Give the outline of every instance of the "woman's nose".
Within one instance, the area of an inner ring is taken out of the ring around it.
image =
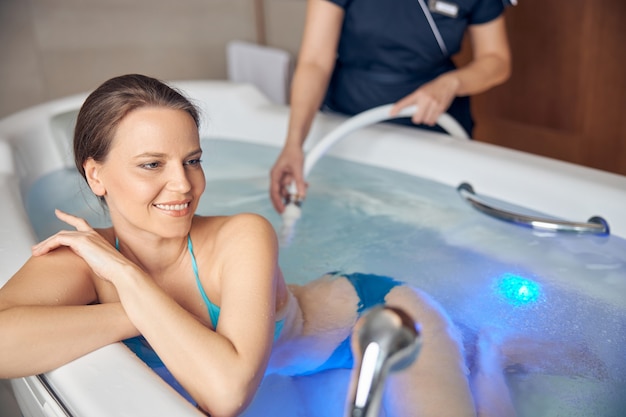
[[[191,188],[191,183],[188,177],[188,174],[185,169],[183,166],[172,169],[168,183],[170,189],[183,193],[189,191]]]

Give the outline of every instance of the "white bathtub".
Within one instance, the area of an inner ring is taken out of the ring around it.
[[[608,222],[612,234],[626,238],[626,177],[472,141],[459,141],[445,135],[385,124],[363,129],[357,135],[349,136],[329,151],[332,155],[405,172],[456,187],[463,182],[470,182],[479,193],[563,219],[583,222],[598,214]],[[13,380],[12,384],[24,416],[192,416],[200,414],[158,378],[120,343],[103,348],[45,375]],[[62,167],[72,167],[70,117],[81,105],[86,93],[47,103],[25,110],[0,121],[0,275],[0,286],[10,278],[30,255],[30,247],[36,239],[23,207],[23,196],[38,178]],[[175,83],[202,108],[203,120],[201,136],[242,140],[281,147],[286,132],[288,108],[272,104],[252,86],[218,81],[188,81]],[[318,115],[306,147],[309,147],[345,119],[336,116]]]

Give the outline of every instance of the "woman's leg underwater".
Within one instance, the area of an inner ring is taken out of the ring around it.
[[[474,393],[478,413],[478,417],[515,417],[516,415],[505,378],[504,371],[504,358],[501,353],[498,345],[489,332],[482,332],[477,336],[475,364],[476,369],[472,371],[472,389]]]
[[[318,372],[326,368],[347,368],[336,360],[330,360],[331,357],[337,357],[336,353],[344,353],[345,349],[338,349],[349,337],[358,318],[357,307],[359,300],[352,285],[344,278],[332,275],[326,275],[301,286],[290,286],[291,291],[297,301],[294,316],[287,319],[281,335],[274,345],[268,369],[271,372],[289,375],[303,375]]]
[[[476,415],[475,407],[468,379],[468,371],[465,363],[460,334],[438,303],[424,293],[405,285],[394,287],[385,299],[387,305],[401,308],[419,324],[422,341],[422,347],[416,360],[409,368],[390,375],[383,400],[384,406],[388,417],[472,417]]]
[[[382,289],[380,300],[391,306],[401,308],[419,324],[422,340],[422,347],[416,361],[409,368],[390,375],[383,400],[386,416],[391,417],[435,416],[440,417],[476,417],[476,410],[469,384],[460,334],[438,303],[425,293],[405,285],[390,284],[390,278],[364,274],[350,274],[348,280],[344,276],[329,275],[313,281],[303,286],[293,286],[292,291],[297,301],[299,313],[294,325],[287,326],[274,348],[270,362],[270,372],[292,375],[302,375],[336,367],[344,367],[341,361],[346,355],[340,355],[338,362],[336,353],[346,350],[338,348],[350,335],[362,308],[379,304],[377,292]]]

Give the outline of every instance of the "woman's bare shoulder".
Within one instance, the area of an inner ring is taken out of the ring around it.
[[[98,300],[93,278],[93,273],[87,264],[69,248],[61,247],[41,256],[32,256],[25,263],[5,285],[0,292],[0,304],[8,299],[13,304],[37,304],[41,305],[60,304],[88,304]]]
[[[31,256],[6,284],[2,289],[0,298],[6,297],[17,303],[58,304],[87,304],[97,301],[97,295],[93,271],[85,261],[68,247],[60,247],[40,256]],[[107,241],[114,245],[115,236],[112,228],[96,229]]]
[[[277,247],[277,241],[276,234],[272,225],[265,217],[254,213],[241,213],[228,216],[204,217],[199,217],[194,220],[194,224],[192,228],[192,240],[196,241],[203,242],[207,248],[212,247],[215,253],[220,253],[238,251],[258,250],[262,248],[270,248]]]
[[[193,228],[205,233],[213,233],[217,235],[221,235],[233,233],[256,233],[273,235],[274,231],[273,227],[269,221],[264,217],[258,214],[246,212],[228,216],[195,216]]]

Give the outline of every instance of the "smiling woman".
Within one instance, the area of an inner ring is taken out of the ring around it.
[[[79,113],[74,139],[76,165],[94,194],[105,201],[112,221],[112,227],[96,230],[82,219],[57,210],[57,216],[76,230],[57,233],[33,247],[33,256],[0,291],[0,326],[4,335],[0,367],[2,378],[29,375],[48,371],[104,345],[141,334],[147,339],[180,382],[203,409],[215,415],[234,415],[247,405],[261,379],[271,347],[278,277],[275,265],[276,251],[272,228],[261,216],[195,217],[194,213],[206,182],[199,161],[201,151],[198,133],[198,112],[185,97],[157,80],[139,75],[129,75],[108,80],[87,98]],[[192,265],[187,242],[196,242],[196,256],[201,272],[202,284],[213,301],[221,305],[223,311],[220,331],[212,324],[192,276]],[[247,255],[247,263],[235,262],[239,250]],[[252,326],[241,318],[245,317],[262,317]],[[43,336],[47,343],[31,343]],[[250,291],[235,291],[240,286]],[[282,295],[285,300],[285,286],[283,282]]]
[[[57,210],[55,215],[74,229],[58,232],[32,247],[32,256],[0,290],[0,378],[13,378],[47,372],[99,348],[118,341],[132,339],[146,343],[193,404],[213,416],[237,416],[249,405],[265,373],[303,375],[352,366],[349,338],[356,321],[366,309],[382,303],[401,308],[420,324],[424,341],[419,360],[406,371],[389,379],[394,398],[385,402],[387,416],[475,416],[477,406],[482,415],[506,416],[513,413],[501,377],[478,379],[477,398],[472,398],[458,332],[440,306],[428,295],[390,277],[356,273],[351,274],[331,273],[302,285],[287,285],[278,264],[278,243],[272,224],[258,214],[242,213],[229,216],[200,216],[195,213],[205,188],[198,131],[198,113],[184,96],[160,81],[141,75],[126,75],[106,81],[87,98],[79,113],[74,138],[75,164],[92,192],[107,204],[112,226],[96,230],[82,218]],[[501,373],[497,356],[494,364],[485,368]]]
[[[112,216],[121,216],[118,221],[125,219],[142,227],[148,222],[154,222],[157,227],[164,227],[159,221],[161,214],[187,221],[187,227],[177,228],[178,232],[185,232],[189,225],[205,186],[204,175],[199,162],[202,151],[199,144],[198,130],[193,118],[181,110],[172,110],[160,107],[144,107],[129,113],[117,126],[113,143],[105,161],[98,161],[91,157],[84,160],[77,159],[76,164],[84,167],[86,180],[94,193],[99,196],[107,195],[107,202]],[[134,196],[133,204],[129,204],[128,196]],[[81,137],[77,130],[77,139]]]

